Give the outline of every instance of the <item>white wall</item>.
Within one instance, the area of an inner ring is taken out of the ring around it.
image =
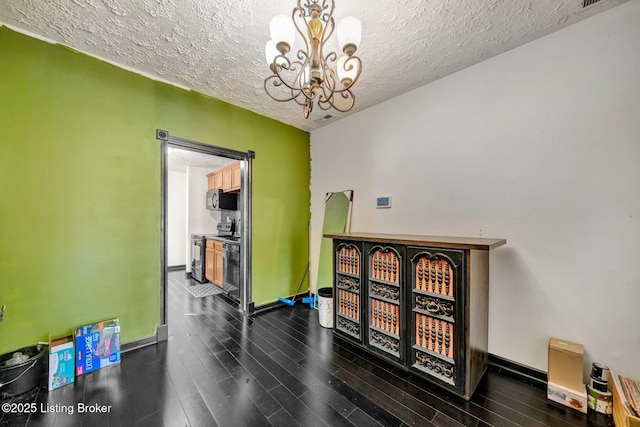
[[[323,213],[323,196],[327,191],[354,189],[352,231],[496,237],[507,239],[507,245],[491,252],[491,273],[489,352],[546,371],[548,337],[555,336],[583,343],[586,350],[585,373],[593,360],[603,362],[618,372],[640,379],[640,332],[640,272],[637,261],[640,246],[640,1],[634,0],[555,33],[389,101],[316,130],[311,135],[312,181],[312,260],[317,262]],[[393,208],[375,210],[375,196],[392,195]]]
[[[184,243],[187,235],[187,174],[184,172],[168,171],[168,184],[167,233],[167,265],[170,267],[174,266],[185,265],[188,253]]]
[[[220,211],[211,211],[206,209],[206,194],[208,187],[206,174],[212,171],[210,168],[202,168],[190,166],[187,169],[187,180],[188,190],[187,195],[188,199],[187,204],[187,234],[185,237],[185,245],[189,249],[191,234],[217,234],[216,224],[220,221]],[[190,254],[188,249],[186,255],[187,258],[186,263],[187,267],[186,271],[190,273]]]

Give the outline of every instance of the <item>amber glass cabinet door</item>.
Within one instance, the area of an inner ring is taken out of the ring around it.
[[[366,297],[367,329],[365,343],[371,349],[393,361],[403,363],[405,359],[405,309],[403,305],[405,284],[404,273],[404,247],[399,245],[384,245],[367,243],[365,247],[367,255],[366,277],[367,281]]]
[[[407,258],[409,262],[409,291],[412,295],[408,298],[411,321],[409,328],[410,346],[409,366],[413,370],[428,378],[459,391],[464,387],[464,369],[463,356],[465,351],[464,306],[462,287],[463,281],[463,252],[433,248],[407,247]]]
[[[362,339],[362,302],[362,244],[358,242],[335,241],[334,246],[334,268],[335,276],[334,280],[335,286],[334,290],[335,324],[336,330],[361,343]]]

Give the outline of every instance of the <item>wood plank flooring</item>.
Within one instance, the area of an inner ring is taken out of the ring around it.
[[[78,378],[76,383],[47,393],[46,384],[12,400],[13,403],[36,403],[38,409],[34,413],[8,414],[0,412],[0,426],[222,426],[387,426],[391,427],[418,426],[612,426],[612,418],[590,412],[588,416],[548,401],[544,390],[509,376],[497,368],[490,368],[470,402],[466,401],[362,352],[348,343],[334,336],[332,330],[319,327],[317,311],[298,303],[246,318],[220,296],[194,298],[183,288],[184,272],[170,272],[168,305],[169,341],[124,353],[121,363]],[[108,413],[78,413],[78,402],[90,405],[110,405]]]

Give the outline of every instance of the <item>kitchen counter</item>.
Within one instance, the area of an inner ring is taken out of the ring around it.
[[[240,244],[240,239],[242,239],[238,236],[230,237],[219,236],[215,235],[205,235],[204,237],[208,240],[212,240],[219,241],[225,243],[233,243]]]

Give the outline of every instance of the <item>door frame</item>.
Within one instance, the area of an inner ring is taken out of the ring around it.
[[[168,272],[167,259],[167,217],[168,199],[167,195],[168,183],[168,147],[177,148],[241,161],[241,183],[242,189],[241,193],[240,208],[242,212],[242,218],[240,226],[241,236],[241,251],[240,255],[242,266],[240,273],[241,288],[240,293],[240,310],[247,315],[253,311],[254,304],[252,300],[252,271],[251,267],[252,223],[252,161],[255,157],[255,152],[251,151],[244,152],[222,147],[214,146],[173,136],[166,130],[156,129],[156,138],[162,143],[161,156],[161,314],[161,326],[167,324],[167,276]]]

